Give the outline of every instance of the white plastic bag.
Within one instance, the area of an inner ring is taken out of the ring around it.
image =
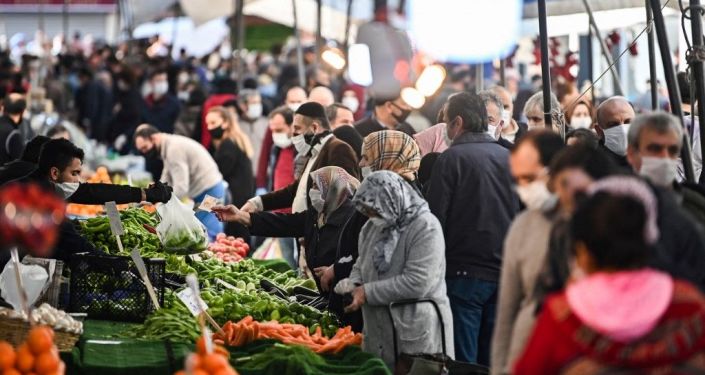
[[[26,265],[19,263],[21,278],[27,297],[28,306],[32,306],[36,302],[48,281],[49,276],[44,268],[38,265]],[[0,275],[0,293],[3,299],[13,306],[16,311],[22,310],[19,292],[17,286],[14,265],[14,261],[9,261]]]
[[[207,249],[208,242],[208,238],[205,226],[196,218],[193,210],[189,207],[180,202],[176,196],[173,194],[168,202],[157,207],[157,212],[160,218],[160,223],[157,225],[156,230],[164,247],[167,252],[178,254],[192,254],[201,252]]]

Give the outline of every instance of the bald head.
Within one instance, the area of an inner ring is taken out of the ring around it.
[[[624,96],[615,96],[607,99],[598,106],[596,114],[598,126],[604,130],[607,129],[624,124],[629,124],[635,116],[635,112],[630,103]]]
[[[332,105],[335,101],[334,96],[331,90],[326,87],[322,86],[318,86],[311,90],[309,97],[309,101],[315,102],[320,104],[325,107]]]
[[[296,86],[289,89],[286,94],[285,100],[285,104],[293,110],[298,107],[302,104],[307,101],[307,96],[305,90],[298,86]]]

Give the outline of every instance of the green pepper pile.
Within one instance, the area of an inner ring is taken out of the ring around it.
[[[337,320],[333,315],[327,312],[322,312],[295,302],[287,302],[256,289],[254,283],[248,283],[243,288],[219,290],[215,288],[207,288],[202,290],[201,297],[208,306],[208,311],[215,321],[222,325],[228,321],[238,321],[249,315],[258,321],[264,321],[276,320],[282,323],[295,323],[305,325],[313,332],[320,326],[324,334],[331,336],[335,334],[338,328]],[[154,312],[146,319],[142,327],[125,333],[129,337],[151,340],[194,341],[201,335],[196,320],[174,293],[168,293],[165,297],[165,306],[161,309]]]
[[[243,282],[246,284],[251,283],[259,287],[261,281],[265,279],[275,283],[291,294],[294,287],[299,286],[314,290],[317,289],[315,282],[311,279],[302,279],[296,277],[296,273],[292,270],[284,272],[280,272],[264,267],[256,265],[251,259],[246,259],[236,263],[222,263],[221,261],[213,259],[209,259],[199,262],[195,262],[192,266],[205,286],[209,286],[214,285],[216,277],[217,278],[233,285]]]
[[[156,219],[141,208],[130,208],[125,210],[120,211],[120,215],[124,230],[124,235],[121,236],[124,252],[120,253],[118,249],[116,238],[111,232],[108,216],[103,216],[89,219],[80,222],[81,230],[82,235],[97,249],[112,255],[125,255],[129,256],[129,252],[136,246],[139,250],[143,257],[162,257],[162,246],[158,236],[154,233],[147,229],[147,227],[154,228],[156,225]]]

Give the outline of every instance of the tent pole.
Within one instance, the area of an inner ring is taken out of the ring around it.
[[[505,87],[506,83],[506,62],[505,58],[500,58],[499,63],[499,85],[503,87]]]
[[[664,19],[661,10],[660,0],[649,0],[653,15],[653,19],[660,52],[663,65],[665,78],[669,94],[669,98],[672,112],[679,120],[684,127],[684,121],[681,103],[681,98],[671,54],[666,32]],[[691,154],[691,147],[688,132],[685,131],[683,137],[683,146],[681,152],[681,157],[685,173],[686,180],[691,183],[695,182],[693,166]]]
[[[587,52],[587,58],[589,62],[587,67],[588,69],[588,76],[590,84],[593,84],[594,80],[593,54],[593,39],[594,37],[592,29],[588,24],[588,29]],[[592,103],[594,108],[596,102],[594,85],[590,90],[591,103]]]
[[[655,47],[655,43],[653,31],[653,26],[648,31],[647,37],[648,45],[648,53],[650,73],[650,90],[652,109],[654,111],[658,109],[658,90],[656,66]],[[653,14],[647,0],[646,6],[647,24],[651,24],[653,20]]]
[[[616,95],[624,95],[624,91],[621,85],[621,81],[619,76],[614,66],[614,62],[609,52],[604,40],[598,27],[594,19],[592,10],[587,0],[582,0],[589,18],[590,24],[594,30],[595,35],[598,39],[600,43],[601,51],[609,66],[615,84],[614,86]]]
[[[476,65],[475,74],[475,81],[476,93],[478,93],[483,90],[484,90],[484,63],[481,63]]]
[[[705,143],[702,138],[705,130],[705,74],[702,60],[696,59],[692,59],[689,63],[693,73],[695,83],[697,99],[691,97],[691,107],[697,105],[697,111],[699,122],[701,155],[705,155]],[[690,0],[690,11],[692,43],[692,47],[696,52],[705,47],[705,43],[703,39],[702,12],[701,4],[700,0]],[[705,183],[701,174],[700,183]],[[698,11],[694,15],[693,11]],[[691,108],[691,112],[695,109]]]
[[[299,83],[299,87],[305,88],[305,77],[303,57],[303,53],[301,43],[301,39],[300,32],[298,28],[298,21],[296,4],[296,0],[292,0],[293,18],[293,23],[294,33],[296,41],[297,63]]]
[[[64,37],[64,41],[67,46],[69,30],[69,0],[64,0],[63,2],[62,13],[62,26]],[[120,8],[118,4],[118,6],[118,16],[119,14],[119,10]],[[119,15],[118,17],[118,26],[120,22],[119,19]]]
[[[347,0],[346,17],[345,34],[343,43],[344,55],[346,56],[348,55],[349,39],[351,23],[351,19],[352,5],[353,0]]]
[[[317,22],[316,29],[315,52],[315,65],[318,65],[320,59],[320,55],[322,52],[323,43],[322,34],[322,0],[316,0],[316,6]]]
[[[550,65],[548,51],[547,19],[546,6],[546,0],[538,0],[539,31],[540,35],[541,63],[542,75],[543,107],[545,124],[546,128],[552,128],[551,105],[551,92]]]
[[[245,63],[243,53],[244,48],[245,50],[245,33],[244,4],[245,0],[239,0],[237,3],[238,6],[236,15],[237,19],[238,34],[237,43],[237,74],[238,90],[244,89],[245,69]]]

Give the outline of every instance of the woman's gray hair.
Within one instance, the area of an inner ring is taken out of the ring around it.
[[[641,133],[646,129],[654,131],[659,134],[664,134],[672,131],[676,133],[679,140],[683,138],[683,129],[681,124],[677,117],[669,113],[661,111],[654,112],[642,114],[635,117],[630,124],[628,135],[628,145],[638,150]]]
[[[525,116],[528,111],[536,107],[543,113],[543,107],[544,103],[543,94],[541,90],[531,96],[524,105],[523,112]],[[558,113],[561,111],[560,104],[556,96],[552,93],[550,94],[551,108],[551,113]]]

